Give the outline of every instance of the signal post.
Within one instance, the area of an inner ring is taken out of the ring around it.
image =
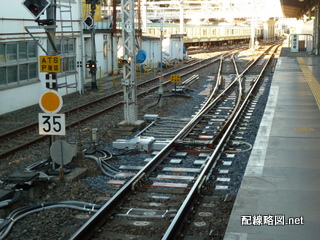
[[[49,41],[47,48],[47,52],[43,47],[42,50],[48,55],[44,56],[39,56],[39,64],[40,72],[46,72],[45,83],[47,90],[40,97],[39,104],[44,113],[39,113],[38,117],[39,121],[39,135],[51,135],[50,148],[55,141],[55,136],[60,135],[65,135],[65,115],[57,113],[59,112],[62,106],[62,98],[58,93],[57,73],[61,71],[61,65],[60,56],[58,56],[58,51],[55,45],[56,35],[56,0],[24,0],[22,3],[29,11],[35,19],[39,26],[44,28]],[[63,158],[62,149],[57,149],[61,151],[61,162],[59,170],[59,177],[62,182],[63,178]],[[40,19],[41,15],[46,14],[46,19]],[[55,170],[54,162],[52,160],[52,168]]]

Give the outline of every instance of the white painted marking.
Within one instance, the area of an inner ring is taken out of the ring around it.
[[[244,176],[262,176],[264,166],[265,162],[267,149],[271,130],[272,124],[273,119],[276,107],[277,100],[279,92],[279,86],[271,86],[267,104],[264,113],[258,132],[251,154],[248,163]]]

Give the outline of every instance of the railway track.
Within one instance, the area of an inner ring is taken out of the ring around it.
[[[123,91],[120,91],[100,98],[85,104],[74,107],[65,111],[66,119],[66,128],[67,130],[83,123],[99,115],[104,114],[116,108],[123,106]],[[25,148],[37,142],[48,139],[48,136],[40,136],[38,133],[38,122],[35,122],[11,131],[4,134],[0,135],[0,158],[6,157],[21,149]],[[178,69],[174,69],[163,74],[164,81],[163,84],[166,85],[170,84],[169,75],[179,73],[181,77],[185,77],[205,67],[213,61],[217,61],[219,56],[210,59],[195,61],[191,61]],[[155,77],[138,84],[138,97],[142,97],[157,90],[159,86],[159,77]]]
[[[210,95],[199,111],[195,113],[193,118],[170,140],[166,146],[159,151],[150,152],[151,157],[147,159],[139,159],[140,164],[120,166],[121,172],[116,174],[108,183],[118,189],[111,199],[94,214],[70,239],[131,239],[135,237],[141,239],[193,239],[200,236],[219,237],[224,234],[215,224],[216,219],[211,216],[215,213],[214,209],[216,198],[212,192],[226,190],[229,178],[225,176],[232,161],[228,158],[237,150],[227,147],[234,132],[244,116],[263,79],[263,74],[272,59],[272,54],[276,51],[277,45],[255,60],[244,70],[240,74],[233,55],[230,59],[234,62],[235,76],[229,83],[222,80],[219,74]],[[246,72],[258,63],[262,72],[253,78],[245,76]],[[229,196],[225,196],[226,202],[231,201]],[[223,62],[221,58],[220,71]]]

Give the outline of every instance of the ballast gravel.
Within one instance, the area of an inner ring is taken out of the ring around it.
[[[47,183],[39,183],[40,187],[24,190],[18,202],[6,208],[0,208],[1,218],[5,218],[12,210],[25,206],[34,206],[38,204],[51,202],[56,203],[60,201],[78,201],[101,205],[111,198],[116,190],[108,189],[106,182],[112,178],[102,174],[96,162],[92,159],[76,157],[66,168],[71,170],[76,167],[87,168],[87,177],[71,182],[51,181]],[[4,239],[13,240],[31,239],[36,240],[62,240],[69,239],[72,234],[93,215],[93,211],[82,211],[77,209],[59,208],[43,209],[44,210],[26,216],[14,222],[11,230]],[[123,110],[119,109],[111,116],[103,115],[91,122],[86,123],[73,131],[78,131],[77,135],[81,137],[81,151],[92,146],[91,140],[91,128],[98,128],[100,141],[99,146],[113,153],[114,157],[107,162],[116,169],[119,165],[140,160],[148,155],[144,153],[132,153],[128,155],[119,155],[119,151],[111,147],[112,142],[119,138],[126,137],[115,128],[116,124],[123,120]],[[209,67],[198,71],[199,81],[191,86],[184,96],[174,95],[169,92],[173,87],[167,88],[161,106],[157,105],[144,111],[138,112],[141,119],[144,114],[157,114],[161,117],[189,117],[194,114],[198,107],[206,98],[199,94],[211,83],[214,72]],[[232,194],[236,194],[240,185],[250,153],[247,149],[249,145],[253,145],[266,104],[272,78],[270,76],[264,86],[264,92],[256,97],[257,105],[250,120],[250,126],[243,137],[246,143],[238,147],[242,148],[243,152],[236,154],[229,176],[232,180],[228,191]],[[20,151],[9,157],[1,160],[0,170],[2,180],[15,171],[22,171],[28,166],[34,163],[48,158],[49,140],[33,145],[27,149]],[[33,106],[28,108],[0,116],[0,120],[8,125],[1,125],[1,133],[19,126],[37,118],[39,106]],[[65,108],[72,105],[88,101],[104,93],[88,92],[82,95],[71,95],[65,99]],[[157,93],[139,101],[139,109],[142,109],[152,101],[157,102]],[[156,73],[150,73],[138,78],[148,78]],[[120,90],[111,88],[104,90],[108,92]],[[22,123],[17,119],[26,119]],[[104,123],[97,127],[96,123]]]

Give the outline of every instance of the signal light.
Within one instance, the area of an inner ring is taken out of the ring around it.
[[[92,16],[88,16],[84,21],[84,22],[88,27],[92,27],[93,25],[93,20]]]
[[[90,68],[90,71],[88,71],[92,74],[95,74],[97,66],[96,67],[96,62],[93,60],[88,60],[86,63],[86,68]]]
[[[46,9],[51,5],[51,2],[48,0],[24,0],[22,3],[30,12],[37,20],[39,18],[41,14],[43,14]]]
[[[35,4],[30,4],[28,7],[28,8],[34,15],[38,15],[39,13],[39,6]]]

